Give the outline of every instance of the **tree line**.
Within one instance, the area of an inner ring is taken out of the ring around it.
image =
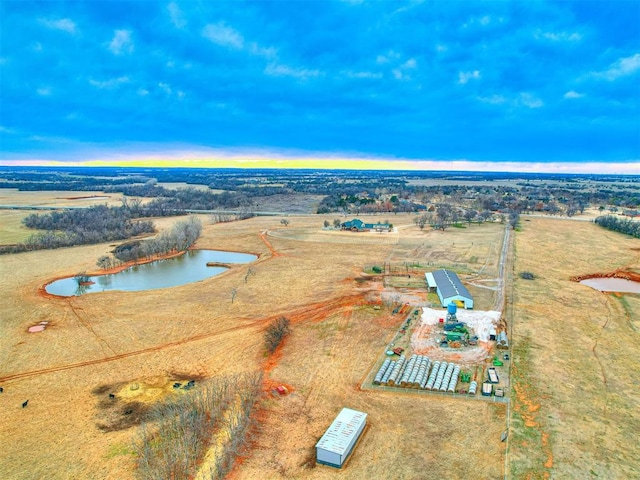
[[[178,222],[169,230],[163,232],[153,238],[147,240],[128,242],[118,246],[114,249],[112,257],[106,255],[99,258],[97,262],[97,266],[102,269],[108,269],[123,263],[164,255],[168,253],[184,251],[194,244],[200,235],[202,230],[202,224],[200,220],[194,217],[189,218]]]
[[[629,219],[619,218],[611,215],[596,217],[595,223],[610,230],[630,235],[637,238],[640,238],[640,222]]]
[[[0,247],[0,253],[16,253],[26,251],[57,248],[128,239],[138,235],[151,233],[155,231],[153,221],[136,219],[124,209],[99,205],[87,208],[53,212],[45,214],[31,214],[24,219],[23,223],[27,228],[43,230],[30,236],[26,241],[18,244]]]
[[[209,449],[213,447],[215,455],[205,474],[212,480],[222,479],[229,473],[238,454],[242,452],[251,424],[251,413],[260,396],[262,380],[262,373],[249,373],[213,379],[189,392],[157,405],[149,412],[134,441],[137,463],[137,477],[144,480],[168,479],[187,480],[195,478]]]

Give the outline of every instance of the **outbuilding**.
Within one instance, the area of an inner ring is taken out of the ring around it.
[[[450,270],[443,269],[432,272],[425,273],[425,280],[429,289],[433,288],[435,282],[435,290],[441,302],[442,307],[446,307],[451,303],[458,305],[464,305],[464,309],[473,309],[474,302],[473,298],[467,289],[462,283],[456,273]]]
[[[343,408],[316,445],[316,461],[318,463],[338,468],[342,467],[349,456],[363,431],[366,425],[367,414],[347,408]]]

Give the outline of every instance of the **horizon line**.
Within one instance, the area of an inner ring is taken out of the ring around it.
[[[325,155],[314,156],[296,155],[266,155],[210,154],[199,152],[189,152],[159,155],[154,153],[141,153],[135,154],[98,156],[84,160],[60,160],[36,158],[30,159],[0,160],[0,166],[5,167],[17,166],[38,167],[95,167],[148,168],[197,168],[220,169],[291,169],[332,170],[407,171],[474,172],[497,173],[521,173],[625,175],[640,175],[640,161],[616,162],[587,161],[583,162],[533,162],[499,161],[445,160],[419,160],[329,156]]]

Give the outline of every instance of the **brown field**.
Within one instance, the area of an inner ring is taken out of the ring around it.
[[[640,478],[640,464],[637,453],[637,436],[640,431],[640,399],[636,380],[640,378],[639,333],[640,295],[604,294],[570,280],[572,276],[609,272],[620,267],[640,271],[640,241],[584,222],[531,219],[523,222],[522,231],[516,234],[515,255],[515,272],[530,271],[540,277],[532,281],[515,278],[513,310],[514,356],[512,379],[515,386],[508,457],[509,471],[513,478],[596,478],[619,479]]]
[[[633,356],[638,326],[633,323],[640,304],[637,296],[609,297],[566,280],[573,275],[638,263],[638,242],[582,222],[531,219],[516,236],[516,271],[531,270],[541,278],[528,282],[516,280],[513,304],[516,388],[509,443],[499,442],[508,418],[505,404],[360,389],[361,383],[404,318],[391,316],[391,307],[373,308],[387,294],[421,295],[415,288],[385,288],[381,279],[363,273],[366,265],[409,262],[454,267],[470,285],[478,309],[491,309],[496,293],[474,285],[495,279],[504,226],[495,223],[467,228],[420,232],[410,215],[391,217],[398,233],[345,235],[321,230],[325,216],[291,217],[289,227],[280,226],[279,217],[260,217],[233,223],[206,225],[196,247],[260,253],[260,260],[204,281],[171,289],[143,292],[108,292],[64,299],[42,297],[37,289],[53,278],[94,271],[96,260],[113,248],[105,244],[0,257],[0,291],[3,301],[0,331],[0,413],[0,479],[127,479],[136,477],[130,444],[147,405],[171,394],[175,379],[202,378],[260,369],[267,370],[267,385],[287,384],[293,392],[283,397],[265,396],[258,411],[250,449],[231,475],[238,479],[377,478],[432,479],[451,478],[503,478],[506,458],[512,478],[580,477],[591,468],[603,478],[631,478],[634,472],[633,439],[638,429],[637,397],[630,379],[639,371]],[[343,405],[368,412],[370,426],[346,468],[339,472],[314,463],[314,444]],[[292,333],[274,359],[265,357],[261,336],[266,324],[283,314],[292,320]],[[51,322],[43,333],[27,334],[27,328],[42,321]],[[166,228],[172,220],[164,218],[157,226]],[[608,388],[602,385],[602,371],[606,371]],[[132,416],[123,416],[124,409],[134,409]]]
[[[0,189],[0,205],[18,206],[23,207],[29,206],[42,207],[86,207],[105,204],[111,206],[120,206],[123,195],[119,193],[106,193],[99,191],[39,191],[35,192],[29,191],[19,191],[15,189]],[[21,223],[24,218],[33,213],[47,213],[47,210],[22,210],[0,209],[0,245],[12,244],[23,242],[36,231],[25,228]],[[148,203],[149,199],[140,198],[144,202]]]
[[[119,206],[123,197],[122,193],[105,193],[101,191],[19,191],[16,189],[0,189],[0,205],[52,206],[63,207],[86,207],[99,204],[106,204],[112,206]]]

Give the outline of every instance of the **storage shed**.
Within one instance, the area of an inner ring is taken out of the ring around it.
[[[436,292],[437,286],[435,279],[432,272],[426,272],[425,274],[425,278],[427,286],[427,290],[430,292]]]
[[[337,468],[341,468],[351,453],[366,425],[366,418],[368,414],[347,408],[343,408],[316,445],[316,462]]]
[[[465,309],[473,309],[473,298],[467,289],[462,283],[456,273],[450,270],[442,269],[430,273],[432,278],[428,277],[429,273],[425,274],[428,287],[431,287],[430,281],[434,281],[436,286],[436,292],[439,297],[442,306],[446,307],[451,303],[460,303],[464,304]]]

